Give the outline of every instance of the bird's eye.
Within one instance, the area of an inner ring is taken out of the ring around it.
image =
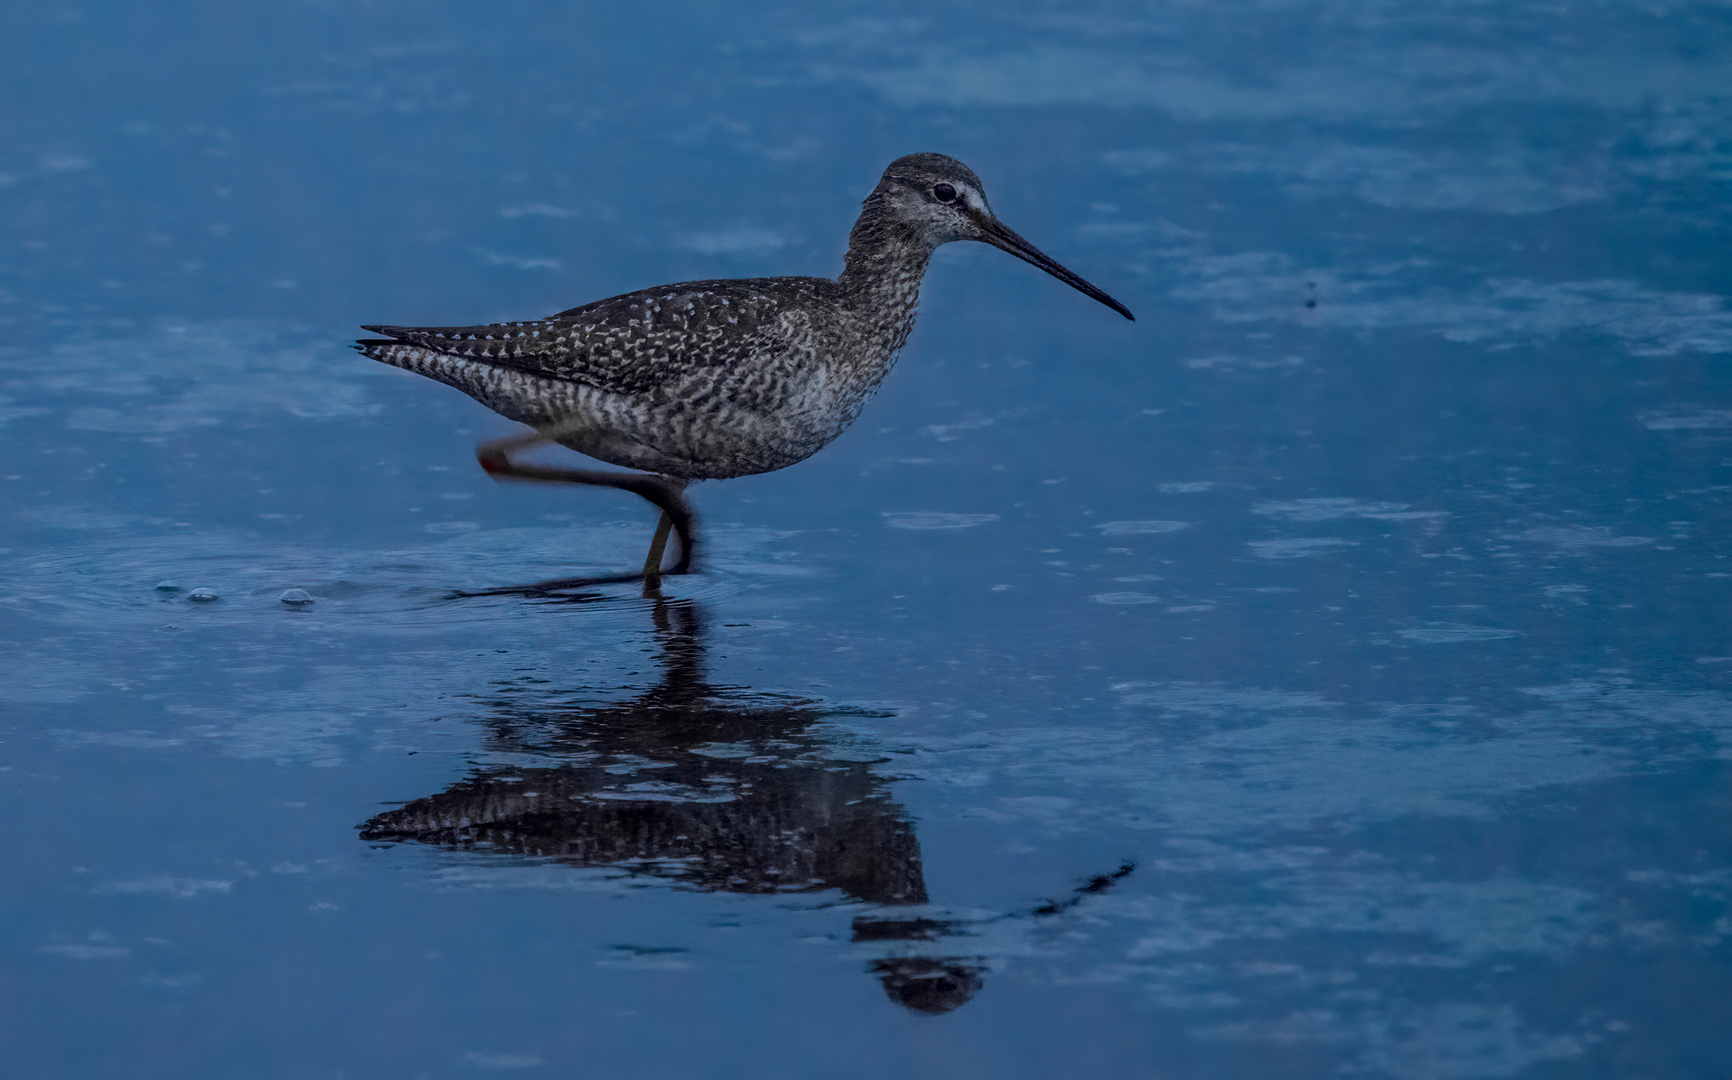
[[[944,203],[951,203],[958,197],[955,187],[946,183],[939,183],[933,187],[932,192],[937,200]]]

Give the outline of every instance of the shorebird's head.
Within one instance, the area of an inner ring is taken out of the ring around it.
[[[916,153],[896,159],[889,165],[867,204],[878,201],[879,212],[918,232],[933,247],[953,241],[970,240],[994,245],[1038,267],[1130,319],[1135,318],[1122,304],[1046,255],[998,221],[987,202],[981,182],[971,169],[956,159],[937,153]]]

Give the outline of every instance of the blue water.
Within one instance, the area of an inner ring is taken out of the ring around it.
[[[0,1072],[19,1077],[1098,1077],[1695,1078],[1732,1074],[1732,685],[1732,514],[1732,13],[1721,4],[1240,3],[467,5],[383,2],[14,9],[0,40],[1,813],[11,824],[0,882]],[[979,172],[1002,220],[1137,312],[1134,324],[983,244],[941,249],[905,356],[854,429],[796,469],[692,489],[709,544],[702,570],[652,599],[612,586],[558,604],[451,592],[631,567],[646,547],[654,512],[623,493],[492,483],[472,449],[514,427],[455,391],[347,351],[359,323],[444,324],[527,318],[668,280],[837,272],[853,212],[892,157],[949,152]]]

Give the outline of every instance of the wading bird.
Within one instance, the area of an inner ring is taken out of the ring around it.
[[[540,320],[464,327],[364,326],[383,338],[360,340],[355,347],[367,356],[448,383],[535,432],[487,442],[476,451],[482,468],[495,477],[619,487],[657,505],[662,514],[642,574],[647,591],[658,587],[662,573],[687,573],[695,550],[694,520],[683,491],[692,480],[732,478],[778,470],[805,459],[837,437],[859,414],[888,371],[912,330],[920,284],[935,248],[951,241],[986,242],[1027,261],[1132,320],[1126,307],[1034,247],[994,217],[978,178],[965,164],[937,153],[902,156],[888,166],[851,231],[843,272],[838,278],[787,277],[702,281],[656,287],[594,302]],[[554,468],[511,461],[510,451],[552,441],[596,459],[640,472]],[[603,581],[637,580],[636,573],[612,578],[566,579],[512,591],[545,592]],[[676,565],[662,569],[670,529],[679,535]]]

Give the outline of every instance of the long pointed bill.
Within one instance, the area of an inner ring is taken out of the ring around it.
[[[982,214],[975,217],[975,222],[982,231],[981,240],[1003,250],[1041,269],[1134,322],[1134,315],[1122,304],[1051,258],[995,219]]]

